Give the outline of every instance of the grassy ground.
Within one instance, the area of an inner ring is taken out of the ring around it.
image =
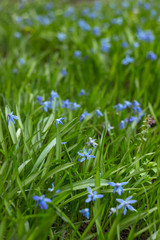
[[[84,10],[82,3],[73,9],[68,7],[69,3],[55,1],[53,6],[39,0],[8,4],[1,0],[0,25],[0,176],[1,181],[0,188],[0,238],[9,240],[16,239],[25,240],[44,239],[119,239],[145,239],[149,240],[160,239],[160,161],[159,157],[160,129],[159,121],[160,113],[160,52],[159,37],[160,33],[159,4],[158,0],[147,5],[147,1],[128,1],[129,5],[123,1],[111,1],[96,5],[89,3],[89,9]],[[117,209],[120,203],[115,199],[125,199],[131,195],[136,201],[127,213],[123,212],[124,205]],[[91,197],[91,201],[87,203],[88,194],[87,187],[104,196],[96,200]],[[124,192],[113,193],[114,186],[110,186],[110,182],[118,183],[129,182],[123,186]],[[87,150],[91,149],[92,158],[82,161],[83,147]],[[43,195],[52,201],[46,203],[42,196],[37,207],[35,199]],[[18,117],[13,124],[12,120],[7,124],[11,112]],[[90,215],[83,216],[79,210],[89,208]],[[58,93],[59,97],[50,99],[50,95],[52,90]],[[150,114],[156,122],[152,124],[146,117]],[[131,63],[124,63],[125,56],[130,56]],[[97,145],[93,146],[90,141],[89,137],[96,140]],[[124,100],[131,101],[130,107],[125,107]],[[152,56],[147,55],[150,50],[156,54],[156,59]],[[116,106],[121,109],[116,111],[114,106],[119,103],[124,104]],[[80,121],[86,111],[90,114]],[[62,117],[62,125],[55,122]],[[38,97],[39,103],[36,96],[42,96],[42,101]],[[98,108],[103,115],[98,117],[99,113]],[[86,22],[78,22],[81,18]],[[153,32],[145,33],[148,29]],[[63,102],[68,98],[70,102]],[[84,95],[81,89],[85,90]]]

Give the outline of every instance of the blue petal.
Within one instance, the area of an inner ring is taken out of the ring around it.
[[[90,187],[88,185],[87,189],[88,193],[92,194],[92,191]]]
[[[97,196],[96,194],[96,198],[103,198],[103,195],[102,194],[98,194]]]
[[[40,199],[40,197],[38,196],[33,196],[33,198],[35,201],[39,201]]]
[[[123,214],[126,215],[127,209],[125,205],[123,209]]]
[[[87,203],[89,203],[91,200],[91,198],[88,198],[84,201]]]
[[[47,202],[52,202],[52,200],[48,198],[44,198],[44,201]]]
[[[122,199],[116,199],[116,201],[118,201],[120,203],[124,203],[124,200]]]
[[[113,182],[108,182],[109,185],[114,187],[116,184]]]
[[[128,209],[132,211],[136,211],[135,210],[131,205],[127,205]]]
[[[41,209],[47,210],[48,208],[48,207],[45,201],[43,199],[42,201],[41,199],[40,204]]]

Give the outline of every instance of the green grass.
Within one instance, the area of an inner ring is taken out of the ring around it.
[[[28,1],[22,9],[17,2],[13,3],[1,0],[0,23],[0,180],[0,239],[14,240],[59,239],[104,239],[115,240],[126,239],[130,240],[139,239],[155,240],[160,238],[160,159],[159,155],[160,131],[159,119],[160,115],[160,47],[159,43],[160,27],[158,20],[158,0],[151,3],[150,10],[145,10],[143,6],[139,7],[135,1],[130,1],[130,6],[126,9],[121,6],[122,1],[114,1],[116,9],[110,8],[111,1],[102,3],[102,9],[98,11],[96,19],[91,19],[86,16],[82,16],[82,9],[87,6],[93,11],[94,3],[76,3],[74,13],[68,17],[64,17],[64,13],[70,4],[65,1],[55,1],[53,9],[47,12],[44,8],[46,1]],[[121,120],[131,116],[132,110],[128,109],[117,113],[113,107],[116,103],[123,103],[125,99],[131,101],[136,100],[140,103],[145,115],[138,124],[134,122],[123,129],[119,130],[119,124]],[[137,210],[132,212],[128,210],[124,217],[122,209],[108,217],[110,208],[118,206],[117,198],[124,199],[131,195],[138,202],[132,205]],[[37,95],[41,95],[44,101],[48,101],[52,90],[59,92],[59,108],[53,101],[53,108],[47,112],[37,103]],[[87,143],[91,136],[99,145],[91,150],[95,158],[80,163],[78,154],[83,148],[90,149]],[[150,43],[136,40],[137,26],[143,30],[151,29],[156,39]],[[50,199],[55,195],[52,203],[48,203],[48,210],[43,210],[35,206],[35,202],[32,197],[36,195],[40,196],[43,194]],[[90,31],[81,30],[78,24],[78,19],[84,19],[92,27],[99,26],[101,30],[101,35],[97,37]],[[124,193],[119,197],[107,183],[130,181],[124,188]],[[90,203],[85,203],[88,194],[87,190],[88,186],[105,196]],[[36,20],[38,15],[46,15],[53,12],[55,20],[44,26]],[[68,99],[72,102],[76,102],[82,106],[76,110],[61,108],[62,100]],[[131,55],[135,61],[126,66],[120,64],[127,50],[132,50]],[[107,54],[102,51],[100,41],[104,38],[110,38],[111,49]],[[156,122],[151,128],[147,128],[144,121],[148,114],[152,115]],[[19,118],[15,125],[11,122],[7,125],[7,115],[12,112]],[[157,56],[156,62],[146,59],[147,51],[153,51]],[[112,25],[111,20],[120,16],[123,17],[123,25]],[[85,208],[90,208],[90,216],[89,220],[78,211]],[[66,39],[61,43],[56,37],[59,32],[66,33]],[[79,118],[84,111],[88,111],[91,115],[80,123]],[[56,128],[56,118],[65,117],[64,123]],[[79,60],[73,57],[74,50],[80,50],[82,54]],[[95,109],[100,109],[105,116],[98,118],[95,113]],[[87,96],[78,96],[81,89],[85,89]],[[129,46],[125,49],[120,46],[125,40]],[[139,48],[132,48],[135,41],[139,41]],[[67,74],[64,78],[61,73],[61,69],[66,69]],[[109,123],[114,127],[110,132],[106,131]],[[48,191],[54,181],[55,188],[53,192]],[[19,63],[20,57],[25,59],[24,66]],[[151,16],[151,8],[157,11],[155,16]],[[17,16],[23,17],[21,23],[16,21]],[[14,34],[20,31],[21,37],[17,39]],[[124,231],[128,232],[127,237],[121,238]],[[117,9],[123,12],[119,15],[115,14]],[[114,36],[119,36],[119,41],[114,41]],[[54,193],[60,188],[60,193]],[[12,72],[16,67],[17,73]],[[65,145],[60,144],[67,141]],[[106,22],[109,26],[105,27]]]

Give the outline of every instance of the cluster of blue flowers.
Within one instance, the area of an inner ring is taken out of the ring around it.
[[[130,116],[129,118],[125,118],[123,121],[122,119],[119,125],[119,129],[124,129],[125,127],[125,123],[129,123],[130,124],[134,121],[138,123],[141,119],[144,114],[142,109],[141,108],[140,103],[135,100],[134,99],[133,103],[132,103],[128,101],[124,101],[124,104],[120,104],[120,103],[114,106],[114,107],[117,113],[118,111],[122,112],[124,109],[129,108],[131,108],[134,115],[135,114],[137,115],[135,116]]]

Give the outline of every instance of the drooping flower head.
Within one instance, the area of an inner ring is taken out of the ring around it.
[[[60,119],[56,119],[56,127],[58,127],[58,123],[59,124],[63,125],[62,119],[63,120],[66,118],[62,117]]]
[[[15,123],[14,119],[18,120],[18,117],[12,114],[14,113],[12,111],[9,115],[8,113],[8,126],[10,122],[10,121],[14,123],[15,125]]]
[[[121,187],[125,185],[129,183],[128,182],[116,183],[112,182],[108,182],[109,185],[114,187],[113,194],[116,192],[120,195],[121,195],[121,192],[124,193],[123,187]]]
[[[78,212],[82,213],[82,215],[88,219],[89,219],[89,213],[90,215],[89,211],[89,208],[86,208],[81,210]]]

